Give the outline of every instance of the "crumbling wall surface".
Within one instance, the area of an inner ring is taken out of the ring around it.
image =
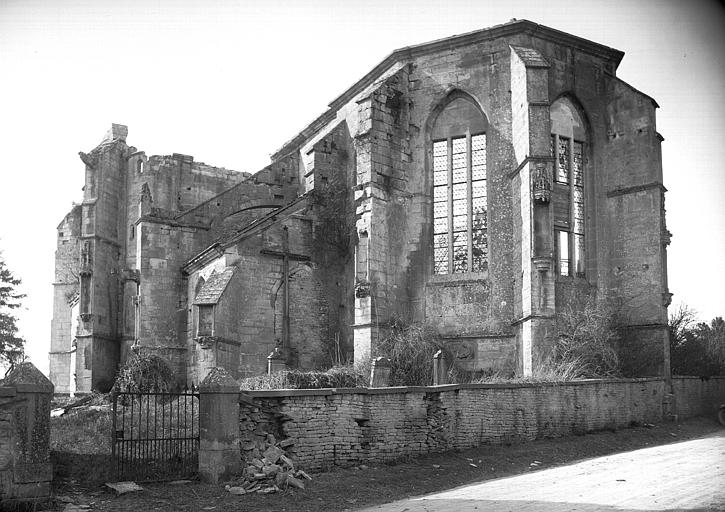
[[[720,405],[725,403],[725,377],[674,377],[671,382],[674,395],[674,412],[681,418],[703,415],[714,418]]]
[[[249,464],[263,452],[268,433],[272,433],[289,456],[305,469],[317,470],[336,465],[345,466],[363,462],[381,462],[433,452],[491,444],[518,442],[624,427],[638,423],[659,421],[662,417],[665,385],[663,379],[634,379],[626,380],[592,381],[561,384],[457,385],[431,387],[385,388],[376,389],[245,391],[240,400],[240,435],[243,460]]]
[[[239,269],[221,300],[227,303],[222,305],[228,312],[221,320],[228,323],[228,335],[241,343],[240,376],[258,375],[266,371],[267,357],[276,346],[287,350],[288,363],[294,367],[311,369],[327,364],[326,342],[329,338],[329,303],[318,275],[317,267],[311,260],[313,248],[311,222],[305,215],[297,214],[283,219],[237,245],[238,259],[235,264]],[[285,289],[284,252],[288,253],[288,274]],[[289,293],[288,316],[285,320],[285,293]],[[285,321],[289,322],[289,331],[285,342]],[[244,311],[245,315],[239,315],[237,311]]]
[[[50,498],[52,475],[50,459],[50,404],[53,394],[53,384],[30,363],[20,363],[0,383],[0,504],[19,502],[45,500]]]
[[[600,195],[596,217],[601,227],[597,232],[598,240],[597,260],[601,263],[599,289],[613,294],[623,305],[620,315],[633,332],[623,344],[623,358],[632,364],[624,371],[638,375],[662,375],[668,362],[667,311],[671,296],[667,284],[667,247],[671,239],[665,220],[665,188],[662,181],[660,143],[662,139],[656,131],[655,116],[656,103],[650,98],[618,79],[612,77],[607,83],[606,140],[600,155],[607,164],[606,171],[599,176]]]
[[[71,358],[72,342],[75,334],[72,330],[73,319],[71,315],[72,304],[77,298],[79,288],[78,284],[80,253],[80,236],[81,206],[76,204],[57,227],[57,247],[55,255],[55,276],[53,286],[54,295],[53,308],[53,316],[51,324],[51,343],[49,357],[49,366],[50,378],[56,385],[56,391],[60,393],[66,393],[70,392]]]
[[[410,122],[411,126],[410,145],[412,171],[409,176],[408,190],[423,203],[408,223],[422,234],[416,250],[423,264],[410,269],[412,295],[424,297],[426,320],[439,326],[446,335],[462,334],[473,335],[510,335],[513,312],[513,234],[511,190],[509,173],[517,166],[512,140],[511,75],[509,41],[499,38],[456,49],[450,48],[420,56],[412,62],[409,79]],[[432,138],[438,115],[452,97],[451,91],[465,95],[481,110],[487,121],[486,137],[488,265],[483,272],[432,276],[432,197],[433,193],[432,166]],[[482,364],[487,355],[477,353],[473,357]]]
[[[298,194],[298,183],[297,168],[299,164],[298,160],[295,156],[291,155],[268,166],[252,176],[238,173],[243,179],[201,202],[190,205],[181,205],[184,212],[176,215],[175,221],[185,224],[207,226],[211,227],[209,239],[210,243],[215,237],[222,236],[229,226],[225,220],[242,212],[262,207],[277,207],[292,201]]]
[[[140,274],[139,303],[138,344],[142,351],[153,353],[168,361],[180,380],[184,381],[186,373],[186,304],[183,299],[186,294],[186,282],[180,270],[182,266],[188,258],[202,248],[203,233],[199,234],[195,228],[175,227],[153,222],[142,222],[137,229],[138,243],[141,249],[137,261]]]
[[[147,182],[154,199],[155,207],[177,212],[192,208],[206,201],[243,180],[248,178],[249,174],[212,166],[199,162],[195,162],[193,156],[175,153],[171,155],[155,155],[147,157],[142,151],[129,156],[128,163],[129,184],[134,189],[140,190],[140,185]],[[138,197],[128,194],[130,209],[138,205]]]
[[[325,290],[335,286],[335,272],[316,257],[316,238],[309,213],[312,207],[310,197],[301,199],[288,209],[277,211],[235,239],[227,240],[223,254],[199,268],[192,267],[188,282],[188,345],[192,368],[197,365],[225,367],[232,375],[245,377],[264,373],[267,368],[267,357],[275,347],[281,348],[289,366],[309,369],[329,366],[331,342],[335,337],[340,302]],[[239,347],[235,368],[212,357],[208,337],[198,337],[198,307],[193,303],[202,279],[208,280],[211,274],[226,269],[235,269],[213,307],[213,338]],[[189,374],[194,381],[202,376],[203,370],[190,368]]]

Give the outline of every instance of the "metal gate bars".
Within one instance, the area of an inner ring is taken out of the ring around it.
[[[117,480],[153,481],[171,480],[195,476],[198,470],[199,436],[199,390],[192,385],[191,389],[173,393],[140,393],[128,391],[121,391],[113,394],[112,434],[112,455]]]

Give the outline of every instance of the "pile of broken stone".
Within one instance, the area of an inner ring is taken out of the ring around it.
[[[313,480],[308,474],[300,469],[295,469],[294,463],[287,455],[284,449],[293,445],[293,441],[289,439],[278,442],[272,434],[267,434],[265,441],[250,442],[245,444],[242,448],[251,459],[247,459],[248,464],[240,478],[228,483],[225,487],[229,493],[240,495],[254,492],[264,494],[269,494],[290,488],[305,489],[304,480]]]

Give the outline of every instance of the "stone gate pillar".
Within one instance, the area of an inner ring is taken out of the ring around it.
[[[54,389],[53,384],[30,362],[17,364],[0,384],[0,509],[6,509],[1,505],[7,502],[9,508],[15,503],[47,500],[51,494],[52,468],[50,460],[50,405]]]
[[[214,367],[207,375],[200,385],[200,414],[199,419],[200,437],[199,460],[199,475],[204,482],[216,483],[238,473],[241,468],[241,457],[239,447],[239,384],[222,368]]]

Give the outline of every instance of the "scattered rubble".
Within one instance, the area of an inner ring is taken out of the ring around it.
[[[267,434],[264,439],[252,440],[242,444],[243,458],[247,463],[240,478],[228,483],[225,488],[230,494],[241,495],[254,492],[262,494],[274,493],[288,488],[305,489],[305,480],[309,481],[313,479],[304,470],[296,469],[293,461],[284,450],[294,445],[294,440],[290,439],[279,441],[271,434]]]
[[[134,482],[128,481],[123,482],[107,483],[105,485],[110,488],[114,490],[118,494],[124,494],[130,492],[140,491],[144,489]]]
[[[84,512],[91,509],[91,505],[81,504],[71,504],[69,503],[63,508],[63,512]]]
[[[75,409],[84,410],[103,411],[110,410],[111,407],[109,395],[97,394],[95,393],[90,395],[84,396],[74,400],[70,399],[55,401],[51,403],[52,408],[50,413],[51,417],[57,417],[62,416]],[[65,400],[71,400],[64,404]]]

